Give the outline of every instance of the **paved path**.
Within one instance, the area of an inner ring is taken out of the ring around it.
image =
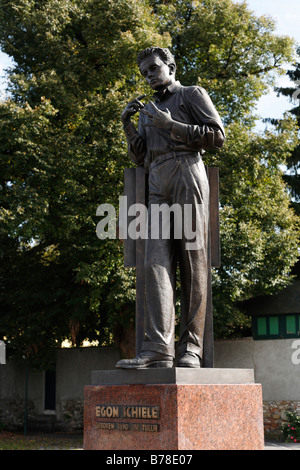
[[[266,441],[265,446],[265,450],[291,450],[295,451],[296,450],[300,450],[300,443],[289,443],[270,441]]]

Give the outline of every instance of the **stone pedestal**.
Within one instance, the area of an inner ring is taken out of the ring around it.
[[[84,424],[84,449],[90,450],[263,450],[264,444],[262,398],[261,384],[254,384],[253,370],[225,369],[192,369],[175,368],[171,369],[146,369],[135,371],[118,370],[112,371],[92,371],[92,385],[85,387]]]

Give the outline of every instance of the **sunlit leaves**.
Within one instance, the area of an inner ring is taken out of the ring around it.
[[[292,41],[274,34],[274,21],[265,17],[257,18],[245,5],[226,0],[181,1],[88,0],[0,0],[0,43],[2,49],[13,57],[15,64],[10,74],[10,99],[0,104],[0,258],[0,329],[20,351],[24,348],[36,358],[39,350],[49,350],[69,336],[78,346],[86,338],[108,344],[117,325],[125,329],[133,324],[134,312],[135,280],[134,270],[124,270],[122,245],[116,240],[99,240],[96,236],[96,208],[103,203],[112,203],[117,209],[119,196],[123,194],[123,169],[133,163],[128,161],[125,137],[120,120],[121,111],[130,99],[143,93],[151,94],[140,76],[136,62],[137,52],[151,45],[171,47],[177,58],[178,77],[184,85],[199,84],[207,89],[226,125],[227,141],[221,152],[204,154],[205,163],[220,167],[222,266],[213,273],[216,329],[221,335],[230,334],[246,322],[237,303],[261,293],[271,292],[288,282],[290,267],[295,259],[296,221],[289,205],[289,195],[283,182],[281,169],[295,144],[295,123],[285,118],[274,131],[259,135],[253,132],[253,107],[273,79],[273,71],[280,71],[280,65],[292,57]]]
[[[259,98],[267,89],[268,85],[273,83],[274,77],[272,71],[281,72],[280,68],[284,63],[292,60],[294,56],[293,41],[288,37],[275,35],[275,21],[267,16],[258,17],[249,8],[246,3],[238,3],[231,0],[200,0],[196,1],[184,0],[177,0],[173,2],[153,1],[161,20],[161,29],[169,31],[172,37],[172,48],[178,63],[178,76],[185,85],[199,84],[208,90],[223,119],[227,124],[234,119],[243,119],[248,111],[253,112],[253,107]]]
[[[31,0],[0,0],[1,48],[14,58],[14,65],[10,75],[10,100],[0,105],[0,186],[1,247],[0,290],[1,317],[0,330],[5,333],[12,347],[22,345],[33,356],[55,347],[69,335],[78,346],[86,338],[95,339],[106,344],[112,338],[110,332],[121,312],[128,311],[123,324],[133,321],[135,273],[124,269],[122,247],[119,241],[100,241],[96,235],[96,208],[103,202],[117,205],[119,196],[123,194],[123,168],[129,164],[120,117],[124,105],[136,90],[136,83],[141,80],[135,60],[138,51],[154,42],[161,45],[169,45],[170,39],[167,33],[162,35],[156,30],[157,21],[145,3],[132,0],[121,1],[99,0],[46,0],[38,2]],[[16,322],[10,321],[12,315],[16,318]]]

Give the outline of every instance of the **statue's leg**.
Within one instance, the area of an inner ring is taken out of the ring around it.
[[[144,340],[142,344],[142,350],[151,350],[175,357],[174,341],[175,327],[175,306],[176,284],[176,258],[174,248],[173,240],[163,239],[149,239],[146,244],[145,272],[146,299],[144,325],[145,323],[145,333]],[[152,206],[149,206],[150,211]]]
[[[168,367],[172,367],[175,354],[174,338],[175,334],[175,301],[176,279],[176,254],[174,250],[174,241],[172,236],[173,226],[172,217],[169,217],[168,205],[169,199],[165,197],[165,188],[167,181],[162,175],[158,168],[152,170],[149,176],[148,228],[148,237],[146,241],[145,258],[145,297],[144,336],[140,353],[136,358],[119,361],[115,367],[123,368]],[[163,226],[159,221],[167,216],[166,222]],[[162,231],[162,227],[170,231],[166,234]],[[157,220],[157,209],[162,213]],[[155,210],[153,215],[152,208]]]
[[[178,343],[179,361],[178,365],[185,367],[199,367],[203,352],[203,341],[206,311],[207,293],[208,257],[209,191],[209,187],[205,169],[201,159],[186,158],[181,163],[181,179],[182,183],[176,199],[185,204],[184,217],[185,229],[178,249],[181,284],[180,336]],[[190,238],[195,235],[194,239]]]

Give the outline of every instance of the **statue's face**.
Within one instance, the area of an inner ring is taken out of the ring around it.
[[[152,89],[157,90],[161,89],[169,83],[174,82],[175,78],[175,74],[173,68],[166,64],[162,61],[158,54],[152,54],[151,56],[147,57],[141,62],[140,67],[140,71]]]

